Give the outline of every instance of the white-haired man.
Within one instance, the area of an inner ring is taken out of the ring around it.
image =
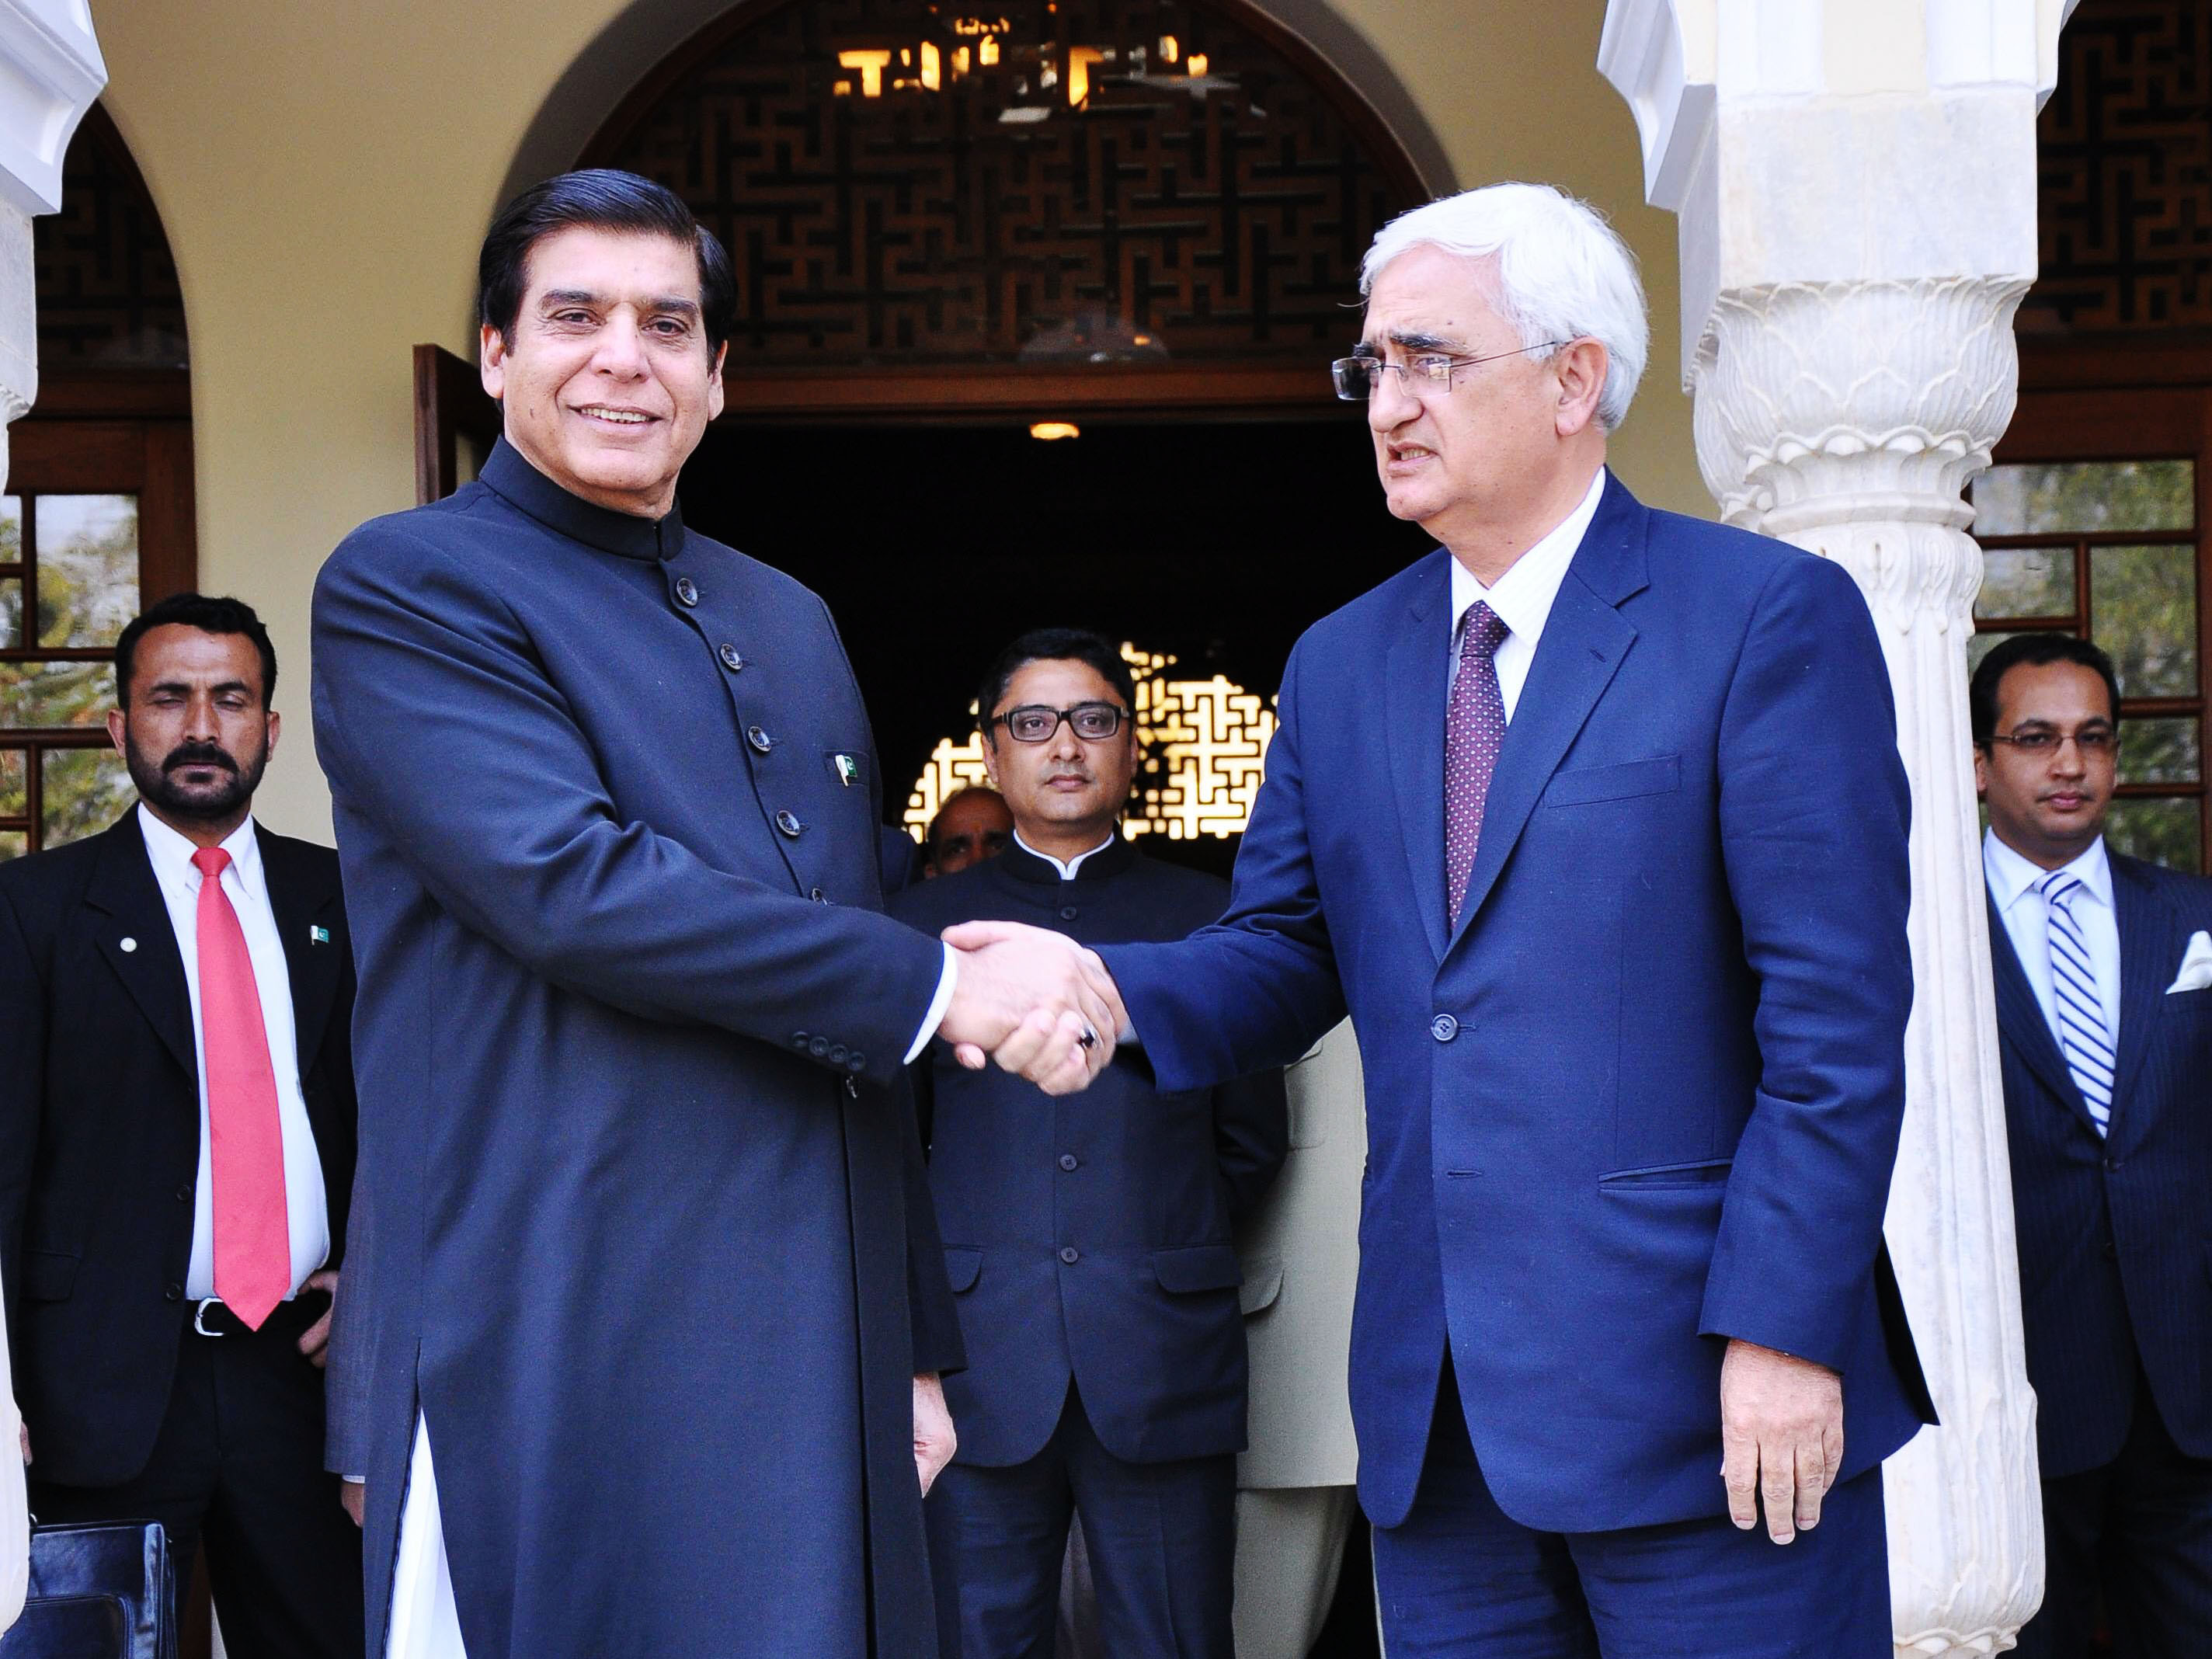
[[[1902,1037],[1909,1006],[1907,801],[1885,666],[1863,600],[1842,569],[1782,544],[1645,508],[1605,471],[1607,433],[1625,416],[1646,351],[1643,300],[1627,252],[1590,209],[1546,187],[1505,184],[1427,205],[1387,226],[1367,256],[1363,338],[1334,368],[1342,396],[1364,400],[1387,503],[1444,545],[1310,630],[1285,667],[1279,727],[1223,922],[1182,942],[1102,949],[1162,1091],[1185,1090],[1297,1059],[1349,1008],[1366,1067],[1370,1143],[1350,1389],[1390,1656],[1886,1659],[1891,1651],[1880,1464],[1930,1413],[1880,1236],[1904,1100]]]

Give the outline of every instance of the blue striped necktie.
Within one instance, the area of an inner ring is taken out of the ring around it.
[[[2057,1036],[2068,1066],[2100,1136],[2107,1133],[2115,1077],[2115,1051],[2087,945],[2071,908],[2074,899],[2086,890],[2080,879],[2063,871],[2050,873],[2038,885],[2046,904],[2048,946]]]

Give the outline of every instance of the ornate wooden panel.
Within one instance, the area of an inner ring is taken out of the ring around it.
[[[2212,9],[2201,0],[2083,0],[2061,36],[2059,82],[2039,122],[2040,276],[2020,313],[2022,331],[2103,331],[2212,326]]]
[[[1360,112],[1253,15],[1171,0],[1014,0],[977,15],[891,0],[806,0],[751,12],[624,108],[585,158],[655,177],[678,191],[733,251],[741,302],[733,357],[799,364],[1125,362],[1316,357],[1351,337],[1358,258],[1382,221],[1420,199],[1409,167]]]
[[[96,105],[84,117],[64,156],[61,211],[33,221],[40,353],[48,367],[94,363],[181,367],[186,362],[185,314],[177,274],[160,221],[133,161],[109,118]]]

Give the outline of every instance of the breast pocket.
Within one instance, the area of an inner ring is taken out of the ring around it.
[[[1595,804],[1674,791],[1680,785],[1680,756],[1665,756],[1615,764],[1570,769],[1556,773],[1540,800],[1545,807],[1560,807]]]

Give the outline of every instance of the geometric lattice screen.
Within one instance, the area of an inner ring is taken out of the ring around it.
[[[1358,262],[1379,224],[1420,198],[1401,161],[1378,159],[1340,107],[1253,26],[1183,0],[1024,0],[978,12],[878,0],[807,0],[750,14],[596,144],[587,160],[639,172],[670,185],[733,251],[741,304],[732,360],[818,367],[868,363],[1085,362],[1173,358],[1314,361],[1354,335]]]

